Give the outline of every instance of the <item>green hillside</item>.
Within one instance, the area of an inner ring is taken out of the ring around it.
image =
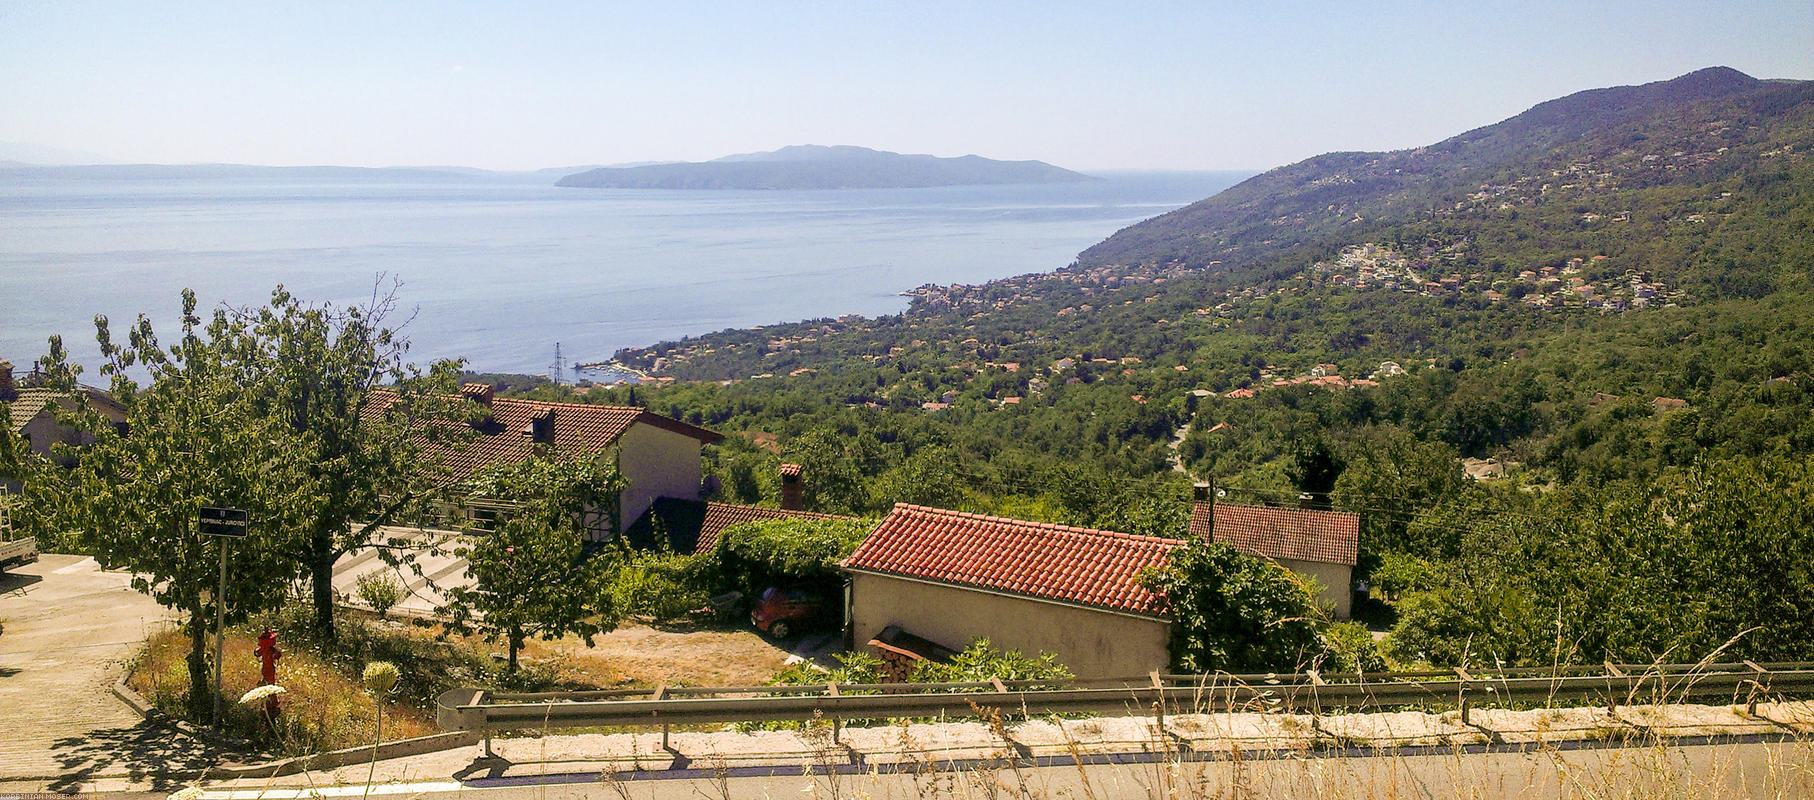
[[[1768,629],[1734,645],[1748,657],[1814,657],[1814,637],[1788,609],[1814,607],[1814,578],[1805,567],[1813,541],[1814,445],[1814,376],[1809,366],[1814,296],[1814,83],[1758,80],[1716,68],[1660,83],[1579,93],[1429,147],[1391,153],[1325,155],[1260,175],[1217,196],[1120,232],[1061,270],[973,286],[921,287],[904,315],[818,320],[717,334],[620,352],[620,361],[679,380],[674,386],[594,391],[589,397],[636,402],[732,433],[713,466],[731,497],[755,501],[772,494],[772,467],[781,457],[807,463],[819,508],[867,513],[903,501],[1177,536],[1192,480],[1214,478],[1234,502],[1297,503],[1300,495],[1363,515],[1362,572],[1401,601],[1377,609],[1400,658],[1454,663],[1467,645],[1512,660],[1647,660],[1673,647],[1703,654],[1754,623]]]

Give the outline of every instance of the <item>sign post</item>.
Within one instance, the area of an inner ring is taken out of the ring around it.
[[[221,697],[224,662],[224,608],[226,595],[227,553],[228,540],[246,537],[249,526],[249,515],[244,509],[213,507],[201,507],[199,511],[199,530],[202,534],[220,538],[220,569],[219,588],[215,599],[217,611],[217,627],[214,669],[215,675],[213,714],[214,728],[221,730],[224,722]]]

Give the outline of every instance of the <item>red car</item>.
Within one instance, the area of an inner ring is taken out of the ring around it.
[[[751,625],[777,639],[784,639],[803,627],[820,619],[823,615],[825,608],[823,600],[820,596],[802,589],[783,589],[779,587],[770,587],[761,594],[750,615]]]

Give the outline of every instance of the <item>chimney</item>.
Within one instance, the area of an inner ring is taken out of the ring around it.
[[[10,401],[16,397],[16,391],[13,376],[13,364],[6,360],[0,360],[0,402]]]
[[[490,406],[496,388],[490,384],[474,382],[461,385],[461,395],[483,405]]]
[[[1301,510],[1311,510],[1317,507],[1316,496],[1308,492],[1301,492],[1298,496],[1298,505]]]
[[[802,510],[804,505],[803,494],[804,487],[801,481],[803,471],[801,465],[789,463],[782,463],[779,470],[781,485],[781,508],[788,510]]]
[[[553,428],[554,408],[546,407],[536,411],[524,429],[523,434],[533,442],[539,444],[551,444],[553,440]]]
[[[1207,502],[1211,500],[1211,485],[1207,483],[1199,482],[1193,485],[1193,499],[1197,502]]]

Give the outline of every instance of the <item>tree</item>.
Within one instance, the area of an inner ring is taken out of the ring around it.
[[[459,426],[425,424],[464,416],[455,391],[458,362],[439,361],[425,373],[403,361],[410,344],[385,324],[398,308],[394,282],[387,293],[376,287],[367,306],[306,305],[279,285],[264,308],[237,310],[232,365],[254,400],[256,413],[281,426],[293,461],[302,468],[290,500],[299,526],[289,544],[289,554],[308,576],[317,627],[330,639],[333,634],[332,564],[348,552],[373,545],[378,530],[441,496],[455,481],[423,454],[435,439],[452,439],[464,432]]]
[[[618,551],[608,550],[587,557],[583,539],[590,515],[605,507],[615,529],[617,498],[626,485],[612,453],[589,459],[532,458],[522,463],[497,467],[476,477],[469,486],[474,495],[516,505],[503,524],[455,551],[466,562],[473,585],[450,589],[445,607],[451,630],[477,632],[491,640],[507,643],[509,673],[517,673],[519,651],[530,637],[553,640],[568,634],[580,635],[590,647],[595,635],[614,629],[622,612],[613,602],[610,584],[618,569]]]
[[[63,420],[94,439],[90,445],[57,455],[75,458],[72,469],[27,468],[23,502],[14,511],[14,523],[29,532],[47,534],[75,531],[81,546],[106,568],[130,571],[134,588],[183,613],[189,644],[190,707],[198,720],[208,714],[212,692],[204,638],[222,604],[229,623],[278,606],[297,570],[282,550],[300,477],[280,447],[281,438],[236,381],[229,345],[241,333],[225,311],[216,311],[206,328],[196,313],[194,292],[183,292],[182,340],[167,349],[160,347],[149,321],[141,315],[123,347],[113,343],[107,319],[97,317],[97,335],[114,395],[126,409],[127,427],[117,428],[87,404],[86,394],[76,390],[77,369],[65,363],[60,340],[52,338],[50,355],[40,362],[51,386],[70,392],[76,406]],[[199,507],[226,506],[247,509],[251,520],[249,536],[231,543],[198,532]],[[222,547],[231,548],[225,597],[216,597]],[[128,373],[135,365],[149,374],[150,384],[140,387]]]
[[[477,633],[508,646],[508,674],[517,674],[520,651],[530,637],[552,641],[568,634],[578,634],[590,647],[595,635],[614,629],[618,617],[610,602],[610,577],[614,572],[609,555],[587,559],[581,538],[576,528],[550,526],[544,517],[531,515],[512,518],[490,533],[477,537],[470,546],[456,548],[456,555],[466,560],[473,585],[449,589],[449,603],[443,607],[452,630]]]
[[[1164,594],[1175,618],[1170,645],[1173,668],[1184,672],[1199,673],[1221,671],[1292,670],[1310,662],[1322,649],[1317,627],[1318,614],[1311,589],[1280,567],[1240,553],[1225,544],[1195,540],[1172,552],[1168,566],[1147,577],[1147,587]]]

